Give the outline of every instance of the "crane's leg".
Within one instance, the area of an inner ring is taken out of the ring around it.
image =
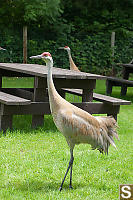
[[[61,191],[66,177],[70,168],[71,168],[70,175],[70,186],[68,187],[72,188],[72,167],[74,159],[73,154],[73,149],[70,150],[71,156],[68,167],[67,169],[64,177],[63,180],[59,189]]]
[[[72,184],[72,171],[74,158],[73,155],[73,151],[74,150],[70,151],[72,160],[72,163],[70,169],[70,183],[69,188],[72,189],[73,189]]]

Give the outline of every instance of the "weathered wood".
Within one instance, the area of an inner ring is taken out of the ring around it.
[[[106,83],[106,93],[107,95],[111,95],[113,86],[111,80],[110,82],[107,78]]]
[[[47,85],[45,79],[44,79],[40,77],[35,77],[34,82],[34,94],[33,101],[39,102],[37,101],[41,102],[40,101],[44,102],[43,101],[45,102],[46,101],[45,96],[46,98],[46,89]]]
[[[3,69],[4,71],[0,71],[2,72],[1,73],[5,71],[6,69],[11,76],[11,71],[13,76],[13,72],[17,72],[28,75],[43,77],[47,78],[47,71],[48,73],[47,67],[43,65],[31,64],[27,64],[9,63],[0,63],[0,69]],[[78,79],[80,80],[85,79],[83,80],[92,79],[106,79],[106,77],[99,75],[86,73],[82,72],[78,72],[65,69],[57,68],[53,67],[53,78],[55,78],[60,79],[58,78],[65,79],[69,79],[69,80],[73,79],[77,80]],[[10,74],[9,72],[10,70]],[[2,75],[3,77],[3,73]]]
[[[96,80],[92,80],[91,82],[90,80],[89,86],[89,90],[87,87],[87,89],[83,87],[82,88],[84,89],[79,91],[82,93],[82,102],[92,102],[93,100],[93,89],[95,89],[96,85]]]
[[[46,86],[47,88],[46,80],[44,78],[36,76],[34,80],[34,94],[33,101],[36,102],[46,102],[47,100],[47,98],[46,93],[47,95]],[[36,112],[33,116],[32,114],[32,127],[34,128],[38,126],[43,126],[44,124],[44,114],[38,114],[37,116]]]
[[[23,26],[23,63],[27,63],[27,26]]]
[[[111,77],[108,77],[106,81],[106,92],[109,96],[112,92],[112,87],[115,86],[121,86],[121,95],[124,95],[122,96],[126,95],[127,89],[127,87],[133,87],[133,81],[123,79]]]
[[[124,83],[124,84],[128,84],[127,85],[132,87],[133,85],[133,81],[119,78],[113,77],[108,77],[107,80],[118,83],[118,86]]]
[[[108,104],[115,105],[129,105],[132,103],[129,101],[125,100],[112,97],[100,94],[94,93],[93,94],[93,99],[99,101],[104,102]],[[80,96],[82,96],[82,90],[78,89],[62,89],[66,92]]]
[[[2,77],[0,73],[0,91],[2,87]]]
[[[0,69],[0,73],[2,77],[34,77],[34,75],[28,74],[21,72],[17,72],[12,70],[10,71],[9,69],[9,71],[6,69]]]
[[[39,115],[41,114],[32,116],[32,128],[36,128],[37,127],[45,125],[44,124],[44,115]]]
[[[82,91],[81,89],[82,95],[81,94],[82,98],[82,102],[92,102],[93,100],[93,89],[88,89],[90,90],[84,89]]]
[[[133,69],[133,64],[129,63],[125,64],[121,63],[119,63],[116,65],[122,66],[128,68],[126,67]]]
[[[44,65],[28,64],[0,63],[0,73],[2,77],[5,76],[20,76],[35,77],[34,91],[31,89],[25,89],[15,88],[15,90],[10,90],[12,93],[7,95],[12,95],[17,94],[18,98],[23,98],[29,97],[30,104],[23,105],[17,104],[19,105],[9,105],[3,104],[1,105],[0,114],[2,116],[10,116],[20,114],[18,115],[26,114],[30,114],[33,116],[32,121],[32,127],[43,125],[44,119],[44,114],[50,114],[50,110],[48,100],[48,95],[46,87],[47,87],[47,67],[43,66]],[[62,92],[60,93],[64,98],[65,92],[60,89],[64,87],[67,88],[72,88],[83,89],[83,101],[92,101],[92,96],[93,90],[95,87],[96,79],[106,79],[106,77],[98,75],[68,70],[57,68],[53,68],[53,77],[55,86],[57,90]],[[88,103],[82,102],[73,104],[83,109],[92,114],[106,114],[110,115],[112,114],[117,115],[119,111],[120,105],[115,106],[110,104],[110,105],[103,103],[98,103],[86,102]],[[30,102],[32,98],[33,102]],[[11,118],[10,122],[13,119]]]
[[[0,102],[7,105],[27,105],[31,103],[31,101],[26,99],[22,98],[12,95],[5,93],[0,91]]]
[[[2,115],[4,116],[0,115],[0,131],[3,131],[4,132],[8,129],[12,129],[12,116],[10,115]]]
[[[12,120],[14,113],[12,114],[11,115],[8,111],[7,114],[4,114],[5,106],[7,106],[6,108],[8,109],[10,105],[11,107],[15,105],[16,107],[17,105],[19,109],[19,106],[25,105],[29,105],[31,102],[31,100],[29,100],[16,96],[15,96],[11,94],[5,93],[1,91],[0,92],[0,130],[3,130],[4,131],[9,128],[10,130],[12,127]]]
[[[121,99],[108,96],[100,94],[93,93],[95,94],[93,96],[94,100],[100,101],[113,105],[130,105],[131,103],[131,101],[129,101]]]
[[[0,111],[0,115],[26,115],[45,115],[43,114],[47,115],[51,114],[50,109],[49,103],[47,102],[30,102],[32,103],[28,105],[14,106],[10,106],[4,105],[4,109]],[[118,105],[114,105],[106,104],[101,102],[97,103],[91,102],[83,102],[81,103],[71,103],[74,105],[92,114],[106,114],[111,115],[120,113],[119,112],[120,106]]]
[[[133,87],[133,81],[127,79],[129,79],[129,74],[132,73],[133,73],[133,64],[130,63],[128,64],[117,63],[117,65],[122,66],[123,66],[123,74],[122,79],[118,78],[110,77],[107,78],[106,83],[106,92],[109,96],[112,92],[113,85],[114,86],[120,86],[121,88],[121,95],[124,95],[122,96],[126,95],[127,89],[129,87]]]
[[[33,93],[34,91],[33,90],[35,89],[31,88],[1,88],[1,90],[2,92],[17,96],[18,97],[24,98],[32,101],[33,99]]]
[[[114,57],[115,49],[114,51],[115,43],[115,32],[112,32],[111,37],[111,42],[112,56],[112,62],[114,62]],[[115,76],[116,75],[116,71],[113,63],[112,68],[112,76]]]

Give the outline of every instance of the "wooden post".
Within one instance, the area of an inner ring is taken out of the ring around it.
[[[27,61],[27,26],[24,26],[23,29],[23,63],[25,63],[26,65]]]
[[[112,53],[111,58],[112,56],[112,61],[114,61],[114,54],[115,40],[115,32],[112,32],[111,37],[111,45]],[[112,66],[112,76],[115,76],[116,72],[115,71],[115,67],[113,63]]]

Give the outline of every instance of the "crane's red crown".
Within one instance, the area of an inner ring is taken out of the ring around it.
[[[45,52],[41,54],[43,56],[48,57],[46,56],[52,57],[50,53],[49,52]]]
[[[63,47],[66,48],[68,48],[68,46]]]

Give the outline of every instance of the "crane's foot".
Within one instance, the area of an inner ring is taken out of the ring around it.
[[[59,189],[60,193],[62,189],[62,188],[61,186]]]
[[[72,185],[69,185],[69,189],[73,189]]]

